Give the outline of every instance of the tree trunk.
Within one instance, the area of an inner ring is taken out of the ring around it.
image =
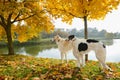
[[[84,16],[84,38],[87,39],[88,39],[88,35],[87,24],[87,16]],[[85,61],[88,61],[88,54],[86,54],[85,57]]]
[[[0,20],[1,18],[0,24],[4,29],[6,33],[7,39],[8,53],[8,55],[14,55],[14,51],[12,38],[11,31],[11,26],[12,22],[11,24],[11,19],[13,12],[9,14],[7,19],[4,18],[4,16],[0,15]]]
[[[8,28],[6,29],[5,29],[7,37],[7,42],[8,40],[7,44],[8,48],[8,55],[14,55],[14,50],[12,38],[11,31],[11,25],[5,26]]]

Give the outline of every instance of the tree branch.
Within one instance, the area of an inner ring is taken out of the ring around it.
[[[1,23],[4,28],[6,26],[5,19],[1,14],[0,16],[1,20],[0,25]]]
[[[20,11],[19,13],[16,17],[12,22],[13,23],[19,21],[25,20],[29,18],[34,16],[35,14],[36,16],[36,13],[32,14],[27,17],[20,19],[17,20],[17,19],[20,15]],[[42,11],[39,12],[41,13],[46,10],[42,10]]]
[[[14,12],[10,13],[7,19],[7,24],[10,24],[11,22],[11,18],[13,13]]]
[[[16,21],[19,16],[20,16],[21,12],[20,10],[18,14],[13,21],[11,23],[17,22]]]
[[[4,26],[0,20],[0,25],[3,27]]]
[[[30,15],[27,17],[14,21],[15,22],[25,20],[29,18],[34,16],[36,14],[31,14],[33,15]]]

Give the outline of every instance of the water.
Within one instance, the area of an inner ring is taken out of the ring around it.
[[[110,46],[107,46],[107,61],[112,62],[120,62],[120,40],[116,39],[115,41],[114,39],[114,44]]]
[[[46,45],[48,46],[45,46],[41,45],[43,46],[38,45],[34,46],[30,45],[32,46],[28,46],[24,47],[25,46],[21,47],[15,47],[15,51],[17,54],[21,54],[26,55],[38,57],[49,58],[55,58],[60,59],[61,57],[60,58],[60,53],[58,49],[59,48],[52,47],[54,46],[50,46]],[[109,62],[120,62],[120,39],[113,39],[115,40],[105,42],[105,44],[107,44],[106,48],[107,50],[107,56],[106,61]],[[97,60],[95,56],[95,54],[92,50],[88,55],[89,55],[89,60],[94,60],[98,61]],[[72,53],[73,52],[69,52],[67,56],[69,60],[70,59],[75,59],[75,58]],[[7,53],[7,48],[1,48],[0,50],[0,54],[1,53],[7,54],[8,52]]]
[[[107,51],[107,55],[106,60],[108,62],[120,62],[120,40],[118,39],[114,39],[113,42],[113,44],[108,46],[106,46]],[[49,58],[47,57],[52,58],[56,58],[60,59],[60,53],[58,49],[59,48],[53,48],[44,50],[43,51],[38,53],[37,57],[40,57]],[[88,53],[89,57],[89,60],[96,60],[97,61],[94,51],[92,51]],[[70,59],[75,59],[75,58],[72,53],[73,52],[69,52],[67,56],[69,60]]]

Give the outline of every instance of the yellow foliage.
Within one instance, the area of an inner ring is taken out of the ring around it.
[[[7,36],[3,36],[6,34],[3,28],[1,26],[0,28],[0,33],[1,37],[0,35],[0,40],[7,38],[5,37]]]
[[[95,80],[102,80],[103,78],[103,76],[102,75],[98,75]]]
[[[44,2],[43,2],[44,0],[33,1],[29,1],[19,2],[12,0],[14,1],[8,2],[10,1],[0,2],[0,39],[6,39],[6,35],[5,28],[6,26],[8,30],[9,25],[11,28],[12,40],[17,39],[21,42],[23,42],[27,41],[27,40],[38,36],[38,33],[39,35],[41,31],[43,31],[50,32],[54,30],[54,26],[52,22],[50,17],[49,16],[45,11],[44,8],[45,10],[44,6]],[[12,24],[9,24],[10,23]]]
[[[107,13],[111,12],[113,9],[117,9],[118,4],[119,6],[120,0],[48,0],[46,1],[47,5],[46,3],[46,8],[50,14],[52,14],[53,17],[57,18],[61,17],[62,18],[64,22],[71,23],[72,19],[75,17],[80,18],[84,18],[82,17],[87,16],[88,21],[89,20],[92,20],[97,19],[97,20],[101,19],[105,19],[103,18],[105,17]]]
[[[19,2],[12,0],[14,1],[8,2],[10,1],[1,1],[0,4],[0,26],[3,26],[1,27],[0,28],[0,39],[6,39],[6,35],[5,28],[9,29],[7,28],[11,26],[12,26],[11,28],[12,40],[17,39],[21,42],[27,41],[27,40],[38,36],[38,34],[42,31],[50,32],[54,30],[54,26],[51,20],[51,15],[55,18],[59,18],[61,17],[63,22],[65,22],[71,24],[74,17],[81,18],[85,17],[86,16],[88,20],[92,20],[97,19],[97,20],[102,19],[106,16],[106,14],[110,12],[114,9],[116,9],[120,2],[120,0],[47,0],[29,1]],[[18,22],[15,24],[13,23]],[[48,14],[49,13],[51,14]]]

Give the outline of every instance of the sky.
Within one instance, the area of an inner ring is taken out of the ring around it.
[[[96,28],[100,31],[104,29],[105,30],[108,32],[114,32],[112,33],[119,32],[120,32],[120,7],[119,5],[117,10],[113,10],[112,13],[107,14],[105,18],[103,19],[105,20],[100,20],[88,21],[88,27],[95,28]],[[61,19],[59,19],[55,20],[54,25],[55,23],[55,28],[59,28],[70,29],[77,28],[75,29],[79,30],[84,28],[84,23],[82,19],[75,18],[72,23],[72,25],[67,24],[61,21]]]

